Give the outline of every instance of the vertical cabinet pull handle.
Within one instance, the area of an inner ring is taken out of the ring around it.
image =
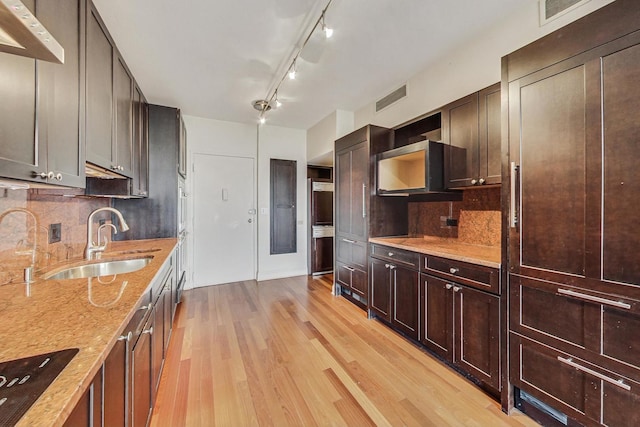
[[[447,290],[449,290],[453,288],[453,285],[451,284],[446,284],[445,286]]]
[[[461,287],[455,286],[453,288],[454,292],[459,292],[461,291]]]
[[[362,217],[365,218],[366,218],[366,186],[364,182],[362,185]]]
[[[509,219],[510,227],[514,228],[518,226],[518,216],[516,200],[517,186],[517,181],[518,177],[519,167],[515,162],[510,162],[510,202]]]

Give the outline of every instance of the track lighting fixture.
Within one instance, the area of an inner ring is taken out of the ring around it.
[[[296,61],[294,60],[289,70],[288,75],[289,79],[291,80],[295,80],[296,76]]]
[[[259,123],[263,125],[266,121],[266,113],[273,108],[280,108],[282,105],[278,98],[278,90],[287,76],[291,80],[295,80],[297,76],[296,61],[318,27],[322,30],[326,38],[332,37],[333,33],[333,29],[327,26],[325,20],[325,15],[333,0],[329,0],[319,17],[304,40],[301,41],[300,46],[294,54],[290,64],[285,73],[273,89],[267,93],[271,94],[264,99],[253,102],[253,107],[259,111]]]
[[[321,18],[321,28],[324,33],[326,38],[331,38],[333,34],[333,29],[328,27],[325,22],[325,14],[323,11]]]

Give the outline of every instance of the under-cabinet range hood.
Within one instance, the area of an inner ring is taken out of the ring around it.
[[[64,63],[64,49],[39,21],[29,9],[20,0],[0,0],[0,52],[4,52],[60,64]]]

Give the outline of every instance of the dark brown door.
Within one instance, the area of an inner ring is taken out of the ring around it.
[[[449,282],[429,276],[421,274],[422,289],[421,290],[422,318],[423,316],[421,342],[434,352],[449,361],[453,361],[453,330],[454,326],[453,321],[453,284]]]
[[[357,240],[367,241],[367,236],[369,184],[369,151],[368,142],[366,141],[350,147],[346,150],[337,154],[336,159],[336,211],[337,233],[349,236]]]
[[[144,197],[148,196],[148,132],[147,128],[148,124],[147,107],[146,103],[140,89],[136,86],[134,91],[133,106],[133,168],[131,187],[131,191],[132,195]]]
[[[64,48],[65,64],[55,64],[42,61],[38,61],[38,86],[39,90],[38,109],[38,138],[43,150],[40,154],[41,164],[54,174],[54,178],[48,182],[68,186],[85,187],[84,164],[84,74],[82,70],[84,66],[84,38],[80,36],[84,29],[85,0],[65,0],[56,2],[38,1],[37,16],[45,26],[56,38]]]
[[[455,298],[454,320],[455,324],[455,351],[454,362],[466,371],[496,389],[500,390],[500,302],[499,297],[470,288],[454,285],[453,289]]]
[[[133,137],[132,118],[133,81],[122,58],[116,56],[114,63],[114,86],[115,124],[115,153],[113,157],[119,173],[131,177],[133,172]]]
[[[271,225],[270,230],[271,254],[276,254],[295,253],[297,250],[297,232],[296,228],[297,216],[296,212],[297,194],[296,180],[297,166],[297,162],[290,160],[271,159],[270,165],[271,177],[270,181],[271,183]]]
[[[322,272],[331,271],[333,268],[333,237],[325,237],[321,238],[313,238],[313,272]]]
[[[445,106],[442,110],[443,141],[451,146],[448,168],[448,179],[447,188],[463,187],[473,185],[472,181],[478,179],[479,171],[478,126],[478,92]]]
[[[151,343],[152,347],[151,358],[151,405],[155,401],[157,389],[159,383],[164,353],[164,324],[165,300],[162,293],[157,300],[152,314],[153,318],[152,324],[153,328],[153,332],[151,335]]]
[[[150,414],[151,406],[152,362],[152,344],[151,335],[154,331],[151,327],[153,317],[153,313],[150,318],[146,323],[140,337],[131,352],[132,384],[132,393],[131,397],[132,411],[132,427],[145,427]]]
[[[0,90],[0,142],[0,167],[1,175],[7,177],[33,179],[33,174],[46,173],[46,162],[42,163],[37,153],[46,148],[44,145],[40,147],[36,145],[35,133],[36,127],[36,60],[9,54],[1,54],[0,59],[0,75],[3,83]],[[33,0],[22,2],[31,10],[35,10]],[[41,157],[46,159],[46,155]]]
[[[127,421],[130,409],[128,401],[129,397],[127,394],[130,380],[129,375],[129,344],[127,335],[123,335],[116,343],[104,362],[104,407],[108,408],[104,413],[104,420],[105,426],[112,426],[117,427],[127,425]]]
[[[387,321],[391,321],[391,272],[389,263],[381,260],[372,258],[370,264],[371,265],[370,274],[371,293],[369,299],[371,312],[372,311],[381,318]]]
[[[110,40],[100,24],[95,12],[92,6],[87,18],[86,61],[86,156],[88,161],[109,169],[114,165],[112,161],[112,120],[114,108],[113,103],[113,50]]]
[[[392,299],[393,303],[392,312],[392,323],[396,328],[415,340],[418,340],[418,334],[419,322],[418,315],[420,302],[419,295],[420,276],[419,272],[406,268],[396,264],[391,264],[389,268],[391,269],[392,285]]]
[[[312,225],[333,225],[333,191],[312,191],[311,205],[312,213]]]
[[[501,183],[501,90],[500,82],[480,91],[478,95],[479,103],[479,171],[478,184],[496,184]]]

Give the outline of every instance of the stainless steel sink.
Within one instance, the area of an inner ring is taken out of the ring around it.
[[[74,279],[112,275],[133,272],[144,268],[153,258],[151,255],[146,257],[120,260],[107,260],[100,262],[94,262],[77,266],[70,267],[60,270],[55,270],[45,274],[42,278],[46,280]]]

